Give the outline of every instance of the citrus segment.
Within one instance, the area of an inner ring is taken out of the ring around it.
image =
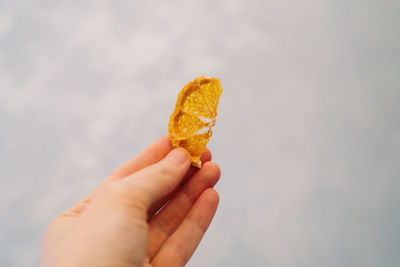
[[[212,134],[211,127],[215,125],[217,113],[217,107],[222,90],[220,82],[217,78],[206,78],[202,76],[187,84],[181,91],[178,96],[174,111],[170,118],[168,130],[171,141],[172,147],[183,147],[191,154],[192,166],[201,167],[201,163],[200,158]]]

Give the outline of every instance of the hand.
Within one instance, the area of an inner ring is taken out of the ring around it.
[[[155,142],[137,156],[117,169],[94,191],[81,201],[60,215],[51,223],[43,237],[40,266],[184,266],[196,249],[211,221],[217,208],[219,199],[217,192],[212,188],[218,180],[220,175],[219,167],[211,161],[211,154],[208,149],[202,155],[203,167],[198,170],[190,166],[190,157],[183,148],[172,149],[167,135]]]

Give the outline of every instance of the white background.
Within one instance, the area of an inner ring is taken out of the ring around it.
[[[113,169],[139,152],[154,140],[167,132],[167,124],[174,107],[177,94],[186,83],[202,75],[220,78],[224,91],[221,97],[217,123],[209,147],[222,170],[222,177],[216,188],[222,198],[214,222],[188,266],[400,266],[400,38],[400,1],[339,1],[317,0],[295,1],[247,1],[241,0],[219,1],[22,1],[0,0],[0,266],[34,266],[38,260],[40,237],[51,219],[96,187]]]

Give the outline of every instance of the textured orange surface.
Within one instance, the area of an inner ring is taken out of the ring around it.
[[[172,147],[183,147],[191,154],[192,166],[201,167],[201,163],[200,158],[212,134],[211,127],[215,125],[217,113],[217,107],[222,90],[220,82],[217,78],[206,78],[202,76],[187,84],[181,91],[178,96],[177,102],[173,113],[170,118],[168,130],[171,141]]]

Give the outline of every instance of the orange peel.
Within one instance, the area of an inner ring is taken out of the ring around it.
[[[222,88],[219,79],[215,78],[207,78],[202,76],[185,85],[178,96],[174,111],[169,120],[168,129],[172,147],[183,147],[189,152],[192,161],[192,165],[200,168],[202,164],[200,158],[208,142],[212,135],[212,127],[216,124],[217,109],[220,95],[222,94]]]

